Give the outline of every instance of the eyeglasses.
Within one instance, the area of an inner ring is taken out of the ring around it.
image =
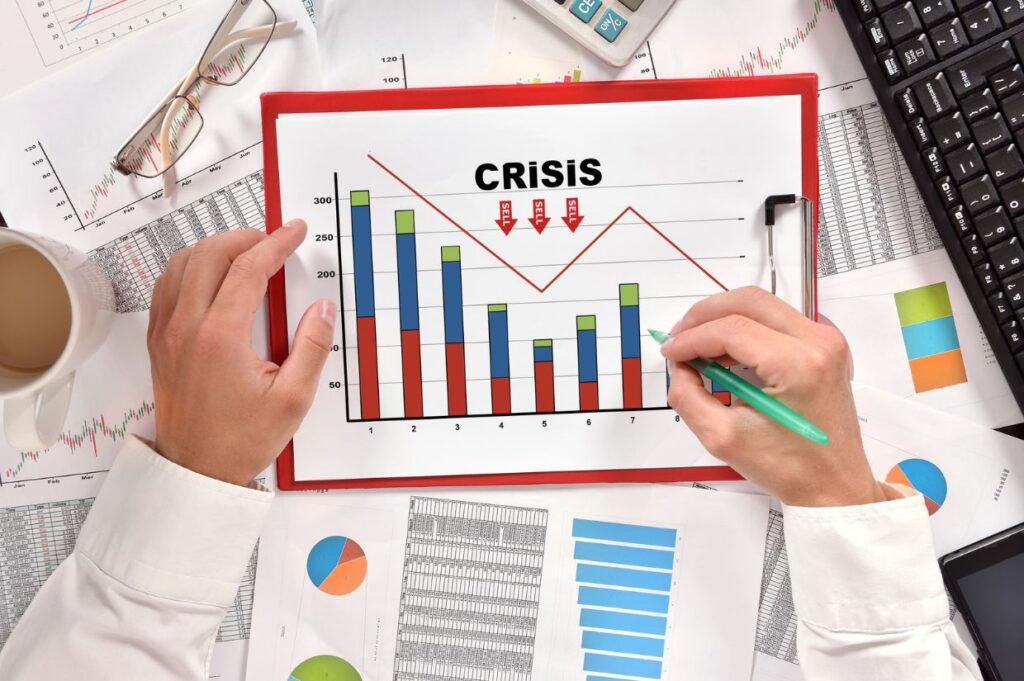
[[[164,98],[149,117],[133,133],[117,153],[112,163],[114,169],[124,175],[135,175],[145,178],[157,178],[167,173],[190,148],[203,128],[204,120],[200,112],[200,104],[205,86],[232,86],[240,82],[258,60],[274,35],[295,29],[296,21],[278,23],[276,13],[266,0],[234,0],[198,61]]]

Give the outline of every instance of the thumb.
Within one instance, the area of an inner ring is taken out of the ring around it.
[[[304,314],[298,325],[290,354],[281,367],[276,383],[281,383],[291,394],[306,395],[311,401],[324,366],[332,348],[337,315],[337,307],[333,301],[325,299],[313,304]]]

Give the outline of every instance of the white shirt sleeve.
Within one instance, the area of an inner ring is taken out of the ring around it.
[[[236,486],[204,477],[168,461],[136,438],[129,438],[116,459],[82,529],[74,551],[44,584],[0,653],[0,679],[36,680],[73,678],[82,680],[141,679],[148,681],[205,681],[220,619],[235,597],[273,496],[270,492]]]
[[[981,675],[973,655],[958,635],[950,619],[950,609],[936,557],[926,508],[921,495],[862,506],[833,508],[784,507],[785,531],[795,608],[798,616],[798,654],[806,679],[837,681],[980,681]]]

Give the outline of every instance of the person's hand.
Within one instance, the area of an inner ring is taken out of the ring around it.
[[[875,479],[866,460],[850,383],[852,361],[844,337],[836,328],[814,322],[763,289],[743,288],[712,297],[695,305],[672,330],[673,338],[662,346],[662,353],[670,363],[671,381],[669,402],[712,455],[733,466],[739,473],[791,506],[845,506],[884,501],[887,497]],[[701,357],[750,366],[765,384],[765,390],[818,426],[830,437],[830,445],[813,444],[742,403],[727,407],[707,392],[701,375],[683,362]]]
[[[254,316],[262,304],[268,280],[305,238],[306,224],[295,220],[269,235],[255,230],[241,230],[206,239],[195,246],[175,253],[156,285],[151,306],[148,340],[156,404],[156,450],[169,460],[203,475],[239,485],[249,485],[275,458],[292,437],[312,403],[320,374],[332,346],[337,306],[328,299],[312,304],[300,321],[288,360],[281,366],[260,359],[251,344]]]

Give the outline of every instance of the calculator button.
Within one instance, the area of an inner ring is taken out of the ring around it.
[[[936,57],[933,49],[926,35],[922,34],[915,38],[902,43],[895,49],[907,74],[914,74],[930,66],[936,62]]]
[[[933,147],[925,151],[923,155],[926,165],[933,180],[937,179],[947,173],[946,165],[942,155],[937,148]]]
[[[637,11],[640,7],[643,4],[644,0],[620,0],[621,4],[631,11]]]
[[[905,2],[902,6],[898,6],[885,13],[882,17],[883,22],[887,31],[893,42],[900,42],[923,31],[923,27],[912,2]]]
[[[954,180],[959,184],[974,177],[984,171],[985,167],[981,155],[977,150],[976,145],[972,143],[966,147],[961,148],[949,154],[946,160]]]
[[[929,35],[934,45],[937,54],[941,60],[969,46],[969,40],[959,18],[955,18],[930,30]]]
[[[621,32],[627,26],[627,20],[613,10],[608,9],[595,26],[595,31],[610,43],[615,41]]]
[[[589,23],[596,15],[602,4],[602,0],[572,0],[572,4],[569,9],[576,17],[585,23]]]
[[[957,103],[945,74],[940,73],[935,76],[917,84],[913,88],[913,92],[920,104],[926,118],[931,121],[956,111]]]

